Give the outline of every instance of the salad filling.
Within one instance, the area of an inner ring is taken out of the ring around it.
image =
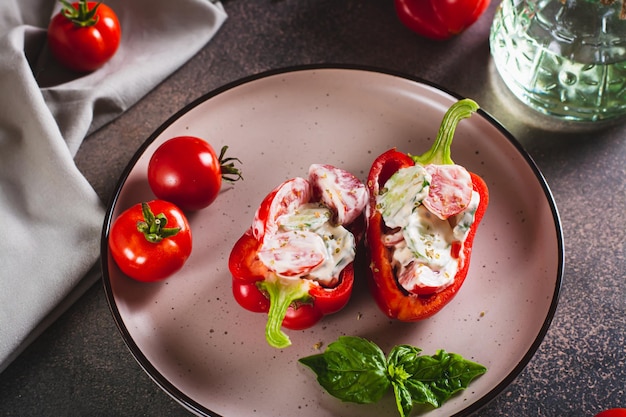
[[[463,246],[473,223],[476,210],[480,202],[480,195],[473,190],[470,174],[466,169],[458,165],[417,165],[401,168],[388,179],[376,197],[376,207],[380,212],[386,225],[386,230],[382,237],[385,245],[391,251],[391,262],[401,287],[411,294],[424,295],[439,292],[451,285],[463,261]]]

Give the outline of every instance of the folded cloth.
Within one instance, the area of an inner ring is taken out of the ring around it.
[[[73,158],[86,135],[121,114],[195,54],[212,38],[227,17],[220,3],[207,0],[104,0],[118,15],[122,29],[121,45],[115,56],[99,70],[89,74],[70,73],[53,60],[46,45],[46,29],[51,17],[61,8],[55,0],[1,0],[0,6],[0,112],[0,373],[39,334],[98,278],[98,262],[100,234],[104,217],[104,207],[93,189],[76,167]]]

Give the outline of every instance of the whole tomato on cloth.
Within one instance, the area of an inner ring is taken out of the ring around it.
[[[626,408],[611,408],[613,409],[608,409],[601,412],[595,415],[597,416],[594,417],[626,417]]]
[[[401,22],[410,29],[422,36],[437,40],[444,40],[460,33],[474,23],[483,13],[490,4],[490,0],[394,0],[397,14]]]
[[[55,57],[61,64],[69,69],[79,72],[88,72],[96,70],[106,63],[117,52],[121,39],[121,29],[119,21],[114,11],[105,4],[82,0],[74,3],[70,3],[64,0],[60,0],[63,5],[62,10],[53,17],[49,25],[47,36],[50,49]]]
[[[222,180],[233,182],[242,178],[241,172],[234,166],[234,161],[241,162],[236,158],[224,157],[228,147],[224,146],[218,156],[211,145],[201,138],[190,136],[179,136],[168,140],[159,146],[151,157],[148,167],[148,182],[155,195],[160,199],[170,201],[184,210],[195,211],[209,206],[216,198],[221,188]]]
[[[150,202],[137,204],[124,211],[113,223],[109,233],[108,243],[111,255],[121,271],[130,277],[143,282],[150,282],[163,280],[181,269],[191,253],[192,247],[192,235],[187,219],[181,210],[169,201],[155,200]]]

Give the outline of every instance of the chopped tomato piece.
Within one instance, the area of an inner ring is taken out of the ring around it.
[[[471,177],[468,171],[464,168],[458,165],[440,165],[430,164],[425,166],[426,171],[430,174],[432,178],[428,196],[423,200],[423,204],[433,213],[443,220],[444,220],[463,211],[469,205],[472,195],[473,187]]]

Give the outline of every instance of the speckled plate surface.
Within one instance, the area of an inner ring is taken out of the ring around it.
[[[517,142],[483,111],[460,123],[451,152],[454,160],[486,179],[492,199],[476,238],[469,276],[457,297],[435,317],[415,324],[391,321],[379,311],[368,292],[363,276],[357,278],[352,299],[345,309],[306,331],[287,331],[294,345],[281,351],[268,346],[264,337],[265,316],[245,311],[233,300],[227,261],[232,245],[251,223],[256,207],[267,193],[285,179],[305,175],[311,163],[328,163],[347,169],[364,180],[375,157],[391,147],[418,155],[429,149],[445,111],[458,97],[426,82],[372,69],[303,67],[271,72],[244,79],[211,92],[173,116],[146,141],[127,167],[108,212],[103,230],[102,251],[104,283],[111,310],[123,337],[138,362],[160,387],[193,413],[210,416],[359,416],[394,416],[398,414],[391,393],[376,405],[356,405],[338,401],[321,390],[312,372],[298,363],[296,359],[320,352],[314,347],[322,342],[322,349],[341,335],[358,335],[374,341],[387,353],[394,344],[407,343],[421,347],[426,355],[442,348],[487,365],[489,371],[439,409],[424,411],[429,416],[470,415],[502,391],[526,365],[542,341],[556,308],[563,268],[563,245],[559,216],[548,187],[537,167]],[[194,135],[207,139],[217,149],[227,143],[230,153],[242,159],[245,181],[224,188],[211,207],[189,215],[194,241],[193,253],[182,271],[164,282],[146,285],[123,276],[112,261],[106,245],[110,224],[123,210],[136,203],[153,199],[146,177],[148,159],[159,144],[176,135]]]

